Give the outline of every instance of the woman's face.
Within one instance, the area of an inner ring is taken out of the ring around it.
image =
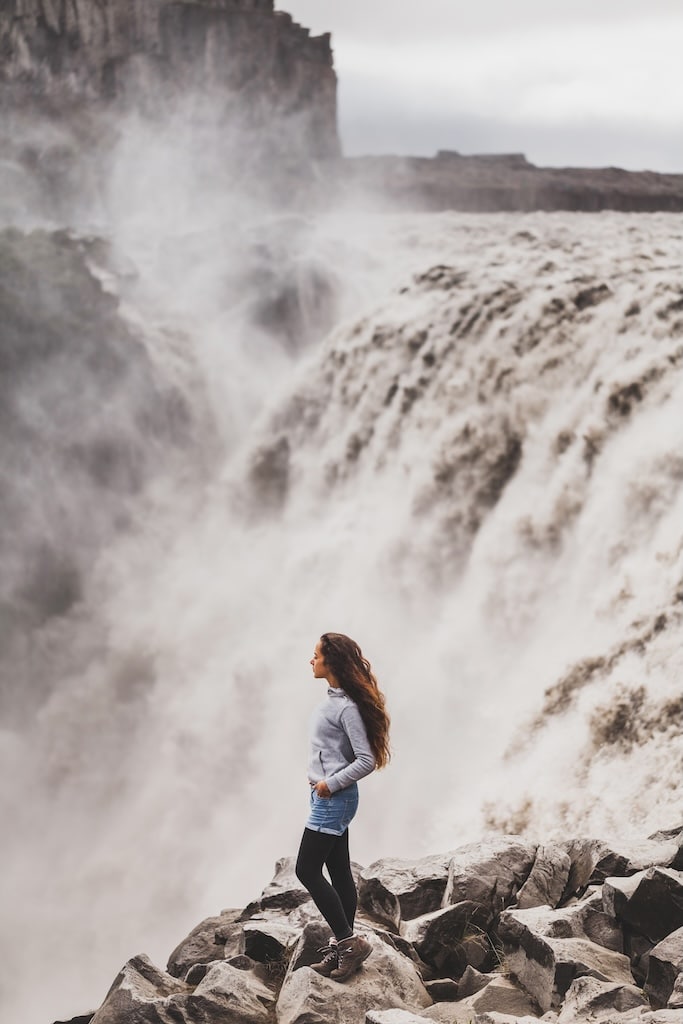
[[[315,647],[314,654],[310,662],[313,670],[313,674],[314,678],[328,678],[328,668],[321,651],[321,642],[318,642]]]

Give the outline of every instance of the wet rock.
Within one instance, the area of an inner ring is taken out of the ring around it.
[[[408,920],[441,908],[448,877],[449,864],[453,854],[447,853],[414,860],[388,858],[375,862],[361,872],[359,891],[359,906],[374,918],[397,930],[401,920]]]
[[[237,923],[240,916],[240,910],[225,910],[219,916],[207,918],[194,928],[189,934],[172,952],[167,963],[167,972],[175,978],[184,978],[191,967],[197,964],[204,964],[237,953],[241,944],[241,928]]]
[[[655,1007],[664,1007],[668,1004],[677,981],[682,976],[683,968],[683,928],[680,928],[666,937],[649,952],[647,978],[644,988]]]
[[[536,844],[524,843],[517,837],[501,837],[478,844],[471,844],[456,851],[449,862],[448,880],[443,900],[444,905],[455,904],[467,901],[481,905],[492,913],[496,913],[511,902],[528,877],[534,864],[537,850]]]
[[[342,985],[332,980],[320,976],[307,967],[292,969],[292,965],[300,962],[298,946],[284,981],[277,1003],[277,1024],[348,1024],[352,1021],[362,1021],[369,1010],[396,1009],[408,1010],[417,1013],[432,1002],[414,964],[370,932],[368,937],[373,946],[373,953],[358,972]],[[299,945],[305,946],[310,938],[303,935]]]
[[[668,868],[651,868],[627,878],[608,878],[603,887],[603,901],[606,913],[647,938],[654,944],[683,926],[683,873]]]
[[[560,1024],[572,1024],[579,1021],[596,1020],[606,1016],[611,1016],[646,1007],[649,1009],[649,1003],[643,992],[635,986],[604,982],[592,977],[585,976],[575,979],[567,993],[559,1017]]]
[[[491,946],[483,931],[491,918],[487,909],[475,903],[466,901],[433,912],[405,923],[401,929],[403,937],[412,943],[423,960],[437,971],[459,977],[470,963],[477,968],[482,966],[491,952]]]
[[[567,885],[571,866],[571,858],[558,844],[539,845],[531,872],[519,891],[516,904],[521,909],[545,905],[555,908],[560,901]]]

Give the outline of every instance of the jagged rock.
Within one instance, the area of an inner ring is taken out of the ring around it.
[[[55,1021],[54,1024],[90,1024],[94,1016],[94,1010],[93,1012],[80,1015],[71,1018],[67,1021]]]
[[[403,924],[401,930],[403,937],[413,944],[422,959],[436,970],[458,977],[462,974],[469,963],[479,969],[491,953],[491,946],[483,931],[490,919],[489,911],[480,905],[470,902],[462,902],[421,916]]]
[[[653,837],[641,843],[629,842],[620,842],[617,849],[614,845],[598,839],[576,839],[569,842],[560,844],[570,857],[571,865],[566,894],[581,892],[591,883],[602,884],[607,877],[614,876],[624,877],[655,866],[671,867],[678,857],[678,845],[675,840],[664,837]]]
[[[277,1003],[277,1024],[344,1024],[362,1020],[368,1011],[395,1008],[418,1012],[432,1002],[413,963],[375,935],[368,936],[373,945],[373,952],[360,971],[341,985],[333,980],[322,977],[306,967],[292,968],[301,961],[299,947],[308,947],[310,936],[303,934],[300,940],[285,978]]]
[[[456,851],[450,859],[447,884],[443,899],[443,906],[469,901],[482,905],[492,913],[498,912],[510,903],[528,877],[533,866],[537,848],[536,844],[524,843],[516,837],[500,837],[477,844],[471,844]]]
[[[683,1009],[683,973],[678,976],[667,1005],[670,1008],[679,1008]]]
[[[571,866],[571,858],[558,844],[539,845],[531,872],[519,891],[516,904],[520,909],[546,905],[555,908],[560,901],[567,885]]]
[[[97,1010],[93,1019],[94,1024],[136,1024],[143,1022],[166,1024],[168,1017],[156,1014],[156,1004],[176,998],[184,999],[189,991],[188,986],[159,969],[145,955],[139,955],[127,962],[115,979],[101,1007]]]
[[[611,1016],[644,1007],[649,1008],[649,1003],[643,992],[634,985],[626,985],[603,982],[594,977],[578,977],[572,984],[567,992],[559,1017],[560,1024],[572,1024],[579,1021],[598,1019],[605,1016]]]
[[[207,918],[194,928],[189,934],[172,952],[167,963],[167,972],[175,978],[184,978],[191,967],[197,964],[203,964],[235,954],[240,951],[242,927],[237,924],[241,912],[237,910],[225,910],[219,916]]]
[[[425,981],[425,986],[431,998],[434,1002],[441,1001],[455,1001],[459,996],[459,983],[450,978],[440,978],[430,981]]]
[[[359,906],[370,915],[397,931],[402,920],[408,920],[438,909],[441,905],[447,882],[449,865],[453,852],[414,860],[388,858],[375,862],[361,872],[359,890]]]
[[[455,1003],[437,1003],[423,1012],[425,1017],[440,1024],[470,1024],[484,1020],[484,1015],[492,1014],[514,1019],[530,1017],[537,1020],[537,1011],[530,997],[514,983],[501,975],[494,975],[485,987],[475,994]]]
[[[488,985],[467,1000],[476,1013],[491,1012],[504,1013],[518,1017],[528,1015],[535,1016],[536,1009],[529,995],[520,989],[514,982],[503,976],[493,977]]]
[[[295,872],[296,859],[292,857],[278,859],[275,865],[275,874],[272,880],[264,889],[258,902],[260,910],[283,910],[289,912],[294,910],[311,899],[310,895],[297,878]]]
[[[114,983],[104,1002],[93,1018],[94,1024],[173,1024],[200,1021],[204,1024],[268,1024],[275,997],[267,987],[254,978],[235,969],[225,962],[216,962],[194,990],[157,968],[145,956],[138,956],[126,964]]]
[[[683,974],[683,928],[679,928],[656,945],[649,953],[647,977],[644,988],[651,999],[655,1007],[665,1007],[669,1001],[678,978]]]
[[[524,911],[522,921],[537,934],[551,938],[565,939],[572,938],[585,938],[601,946],[619,953],[624,952],[622,932],[617,923],[602,910],[601,897],[596,900],[577,903],[565,908],[551,909],[547,907],[535,907]]]
[[[658,942],[670,933],[683,926],[683,873],[668,868],[651,868],[627,878],[608,878],[603,885],[603,904],[608,914],[647,938],[653,943]]]
[[[540,934],[535,927],[536,910],[506,911],[500,918],[499,935],[503,942],[507,965],[510,973],[532,997],[543,1012],[560,1005],[562,998],[575,978],[588,974],[605,981],[629,985],[633,983],[628,957],[581,938],[558,939]]]
[[[264,919],[260,920],[253,920],[244,923],[243,927],[244,945],[244,953],[251,958],[262,963],[267,963],[273,961],[280,961],[286,956],[287,950],[297,941],[301,930],[293,928],[288,925]]]
[[[458,983],[458,998],[462,999],[475,994],[487,985],[492,979],[493,975],[480,972],[471,966],[468,966],[460,979]]]

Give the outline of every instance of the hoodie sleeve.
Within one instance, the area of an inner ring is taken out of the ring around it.
[[[367,732],[358,708],[354,703],[350,703],[341,711],[340,722],[350,742],[355,758],[349,765],[334,774],[326,780],[330,793],[335,793],[368,775],[375,769],[375,758],[368,739]]]

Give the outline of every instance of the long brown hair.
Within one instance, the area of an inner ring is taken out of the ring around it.
[[[390,759],[389,731],[390,719],[385,706],[385,698],[379,687],[369,662],[364,657],[358,644],[346,635],[335,633],[324,633],[320,639],[320,649],[326,664],[339,685],[357,705],[368,734],[368,739],[373,752],[378,770],[385,767]]]

